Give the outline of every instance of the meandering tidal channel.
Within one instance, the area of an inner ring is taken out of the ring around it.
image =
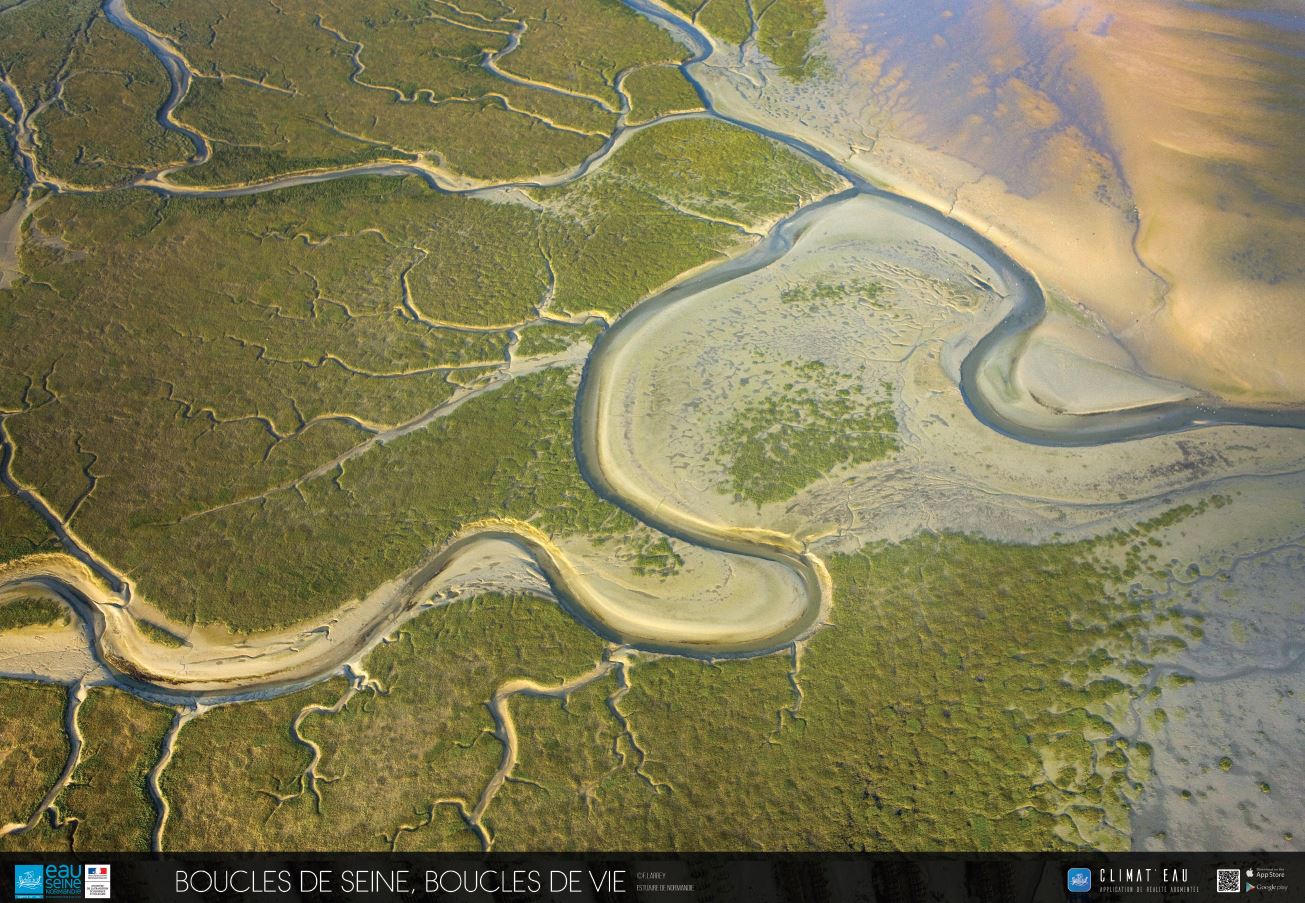
[[[574,418],[575,453],[581,472],[594,491],[657,530],[731,560],[731,570],[749,574],[748,593],[737,593],[690,617],[658,609],[658,599],[617,594],[598,585],[546,536],[522,522],[490,521],[471,525],[413,570],[383,587],[324,632],[302,626],[234,648],[200,643],[176,649],[149,640],[130,612],[131,583],[77,538],[49,507],[11,473],[12,446],[5,437],[3,478],[44,517],[71,553],[23,559],[3,569],[0,596],[39,591],[63,597],[81,617],[92,654],[118,685],[148,697],[178,703],[232,700],[283,692],[340,674],[417,610],[439,577],[492,545],[534,563],[569,614],[622,647],[700,656],[754,655],[790,647],[817,629],[827,616],[833,593],[822,561],[794,537],[780,532],[720,524],[670,506],[611,466],[607,428],[613,416],[610,383],[613,362],[639,341],[658,312],[780,260],[803,231],[834,206],[864,196],[924,225],[976,255],[994,272],[1008,312],[991,331],[974,341],[960,365],[960,390],[972,414],[991,428],[1022,441],[1050,445],[1089,445],[1158,435],[1218,423],[1305,427],[1305,411],[1264,411],[1188,401],[1035,423],[1023,418],[992,391],[1026,333],[1043,318],[1045,301],[1037,280],[991,241],[933,208],[877,188],[829,154],[796,137],[718,111],[693,69],[712,55],[714,47],[705,33],[649,0],[625,0],[630,7],[679,36],[694,52],[680,67],[698,93],[707,112],[689,115],[714,117],[783,144],[841,175],[852,187],[807,206],[780,222],[749,252],[713,266],[638,305],[600,335],[585,362]],[[173,186],[164,171],[144,176],[132,185],[170,195],[234,196],[359,175],[422,176],[435,191],[473,196],[491,190],[565,184],[601,165],[630,133],[675,116],[628,128],[622,122],[603,146],[575,169],[556,178],[492,186],[460,184],[441,171],[419,163],[387,163],[300,174],[248,185],[215,189]],[[192,165],[209,158],[207,138],[173,118],[190,82],[189,65],[170,43],[132,18],[123,0],[107,0],[103,8],[108,19],[151,50],[168,74],[173,86],[157,120],[195,143]],[[14,138],[32,180],[56,192],[79,190],[41,179],[33,147],[24,145],[20,115]],[[57,679],[55,674],[29,673],[29,677]]]

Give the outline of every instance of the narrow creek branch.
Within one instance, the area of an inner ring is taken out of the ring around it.
[[[622,666],[609,652],[589,671],[556,685],[544,685],[530,679],[520,678],[509,680],[500,685],[487,705],[495,725],[494,733],[503,746],[503,752],[498,769],[487,783],[467,821],[480,838],[485,852],[491,851],[493,844],[493,833],[484,823],[485,814],[503,784],[510,779],[517,763],[519,748],[519,741],[510,705],[512,699],[522,695],[527,696],[564,699],[574,692],[601,680]]]
[[[63,768],[58,778],[38,804],[26,823],[11,823],[0,827],[0,837],[25,833],[35,827],[47,813],[53,811],[58,799],[70,783],[79,765],[84,742],[78,722],[80,708],[86,697],[88,688],[83,681],[68,687],[68,699],[65,707],[64,726],[69,742],[69,751]]]
[[[156,811],[156,818],[151,837],[151,849],[155,852],[162,852],[164,833],[170,810],[168,801],[161,787],[161,779],[173,756],[178,736],[183,727],[199,713],[198,708],[177,708],[172,722],[161,743],[159,757],[147,776],[147,788]]]

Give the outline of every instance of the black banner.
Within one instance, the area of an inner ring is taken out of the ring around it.
[[[78,857],[44,854],[2,854],[4,901],[118,900],[123,901],[299,901],[536,900],[673,903],[693,901],[737,901],[747,903],[817,903],[822,901],[960,903],[1135,900],[1170,901],[1305,900],[1305,853],[942,854],[791,855],[781,854],[498,854],[483,856],[448,854],[90,854]]]

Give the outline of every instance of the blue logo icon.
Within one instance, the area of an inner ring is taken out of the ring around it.
[[[15,897],[18,900],[44,899],[44,884],[43,867],[39,865],[14,865]]]
[[[1075,893],[1082,893],[1090,891],[1092,886],[1092,878],[1091,869],[1087,868],[1069,868],[1067,875],[1067,887],[1070,892]]]

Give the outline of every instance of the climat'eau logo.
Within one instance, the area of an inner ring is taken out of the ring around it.
[[[1067,874],[1067,888],[1070,893],[1084,893],[1090,891],[1092,887],[1092,874],[1090,868],[1069,868]]]

